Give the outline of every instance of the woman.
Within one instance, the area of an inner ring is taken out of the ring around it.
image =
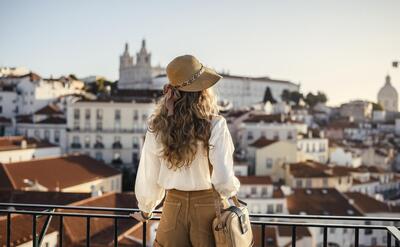
[[[211,69],[203,66],[194,56],[185,55],[176,58],[167,65],[167,76],[170,82],[164,86],[164,99],[159,102],[155,112],[150,118],[148,130],[146,133],[135,184],[135,193],[141,213],[133,213],[133,217],[140,221],[146,221],[151,218],[153,209],[162,201],[166,193],[160,222],[157,231],[154,246],[173,247],[207,247],[214,246],[214,240],[212,228],[212,221],[216,215],[216,201],[223,207],[228,205],[226,199],[237,194],[240,184],[233,171],[233,159],[234,145],[225,119],[218,115],[216,100],[211,87],[222,77]],[[212,185],[221,197],[215,196]],[[210,178],[209,161],[212,168],[212,174]]]

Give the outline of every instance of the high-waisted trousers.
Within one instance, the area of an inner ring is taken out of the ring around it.
[[[215,246],[215,242],[212,229],[212,221],[216,217],[215,196],[212,189],[197,191],[183,191],[172,189],[174,190],[168,190],[164,201],[161,218],[156,233],[155,241],[153,246],[158,247],[211,247]],[[222,207],[226,207],[227,201],[220,198],[218,199]]]

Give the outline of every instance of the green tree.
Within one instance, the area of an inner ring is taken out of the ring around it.
[[[302,98],[303,100],[303,94],[299,92],[295,91],[292,91],[290,94],[290,100],[296,104],[297,106]]]
[[[306,95],[305,100],[306,103],[311,107],[312,107],[319,103],[326,103],[328,99],[327,98],[327,97],[323,92],[319,91],[318,90],[317,94],[314,94],[310,92]]]
[[[281,96],[281,100],[287,103],[289,103],[290,99],[290,95],[291,95],[289,90],[285,89],[284,91],[283,89]]]
[[[264,94],[263,102],[265,103],[269,101],[270,102],[273,104],[277,103],[276,102],[276,101],[273,97],[271,91],[269,87],[267,87]]]

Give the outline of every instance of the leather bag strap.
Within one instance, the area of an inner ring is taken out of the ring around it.
[[[218,220],[218,228],[221,229],[222,229],[222,225],[221,212],[222,211],[220,202],[221,196],[215,188],[214,184],[212,183],[211,183],[214,194],[214,201],[216,213]],[[209,156],[209,148],[207,148],[207,155],[209,170],[210,176],[210,180],[211,180],[213,168],[210,161]],[[236,195],[235,195],[230,198],[234,203],[236,207],[240,207],[240,201],[237,197]]]

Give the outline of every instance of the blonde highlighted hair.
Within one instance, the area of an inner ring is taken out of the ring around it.
[[[150,117],[148,125],[148,130],[156,134],[163,146],[162,157],[169,162],[169,169],[176,169],[190,165],[194,158],[198,148],[198,141],[202,142],[204,148],[207,149],[209,144],[208,141],[211,134],[211,120],[213,115],[218,115],[217,99],[212,87],[198,92],[192,92],[178,91],[179,98],[174,104],[174,114],[167,117],[168,111],[164,103],[166,97],[162,97],[156,106],[155,112]]]

